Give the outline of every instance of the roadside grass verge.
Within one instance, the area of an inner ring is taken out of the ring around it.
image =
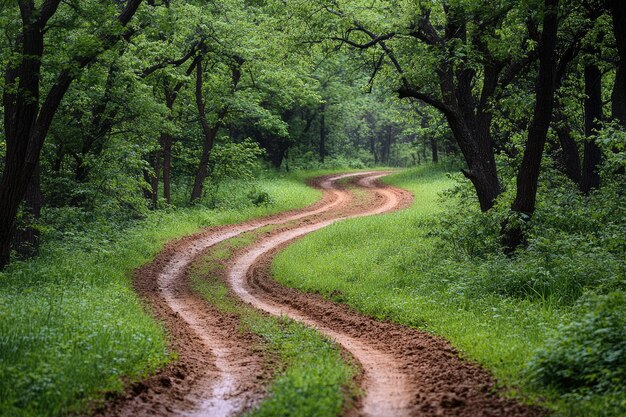
[[[320,197],[321,193],[302,184],[303,178],[319,174],[315,172],[292,175],[264,175],[251,182],[229,181],[221,185],[218,208],[211,210],[201,207],[159,210],[142,219],[120,225],[105,218],[75,220],[64,211],[57,214],[65,216],[58,224],[58,230],[51,226],[39,256],[29,261],[15,261],[0,274],[0,416],[53,416],[84,411],[90,404],[102,401],[106,392],[119,391],[123,388],[123,380],[135,380],[155,370],[171,359],[163,329],[145,312],[131,287],[131,272],[154,257],[168,240],[193,233],[202,227],[232,223],[308,205]],[[258,206],[251,191],[267,195]]]
[[[245,417],[334,417],[340,414],[345,405],[346,396],[355,396],[357,392],[353,382],[355,368],[344,361],[339,350],[330,340],[314,330],[285,317],[278,318],[263,314],[229,296],[226,286],[220,281],[219,277],[224,268],[220,261],[230,257],[233,250],[251,244],[260,234],[272,228],[268,227],[247,233],[217,245],[207,255],[195,262],[190,271],[190,279],[193,289],[220,311],[231,314],[236,314],[241,322],[241,330],[261,336],[263,341],[259,348],[278,358],[278,365],[274,362],[274,380],[269,390],[269,395],[253,410],[247,413]]]
[[[468,358],[486,367],[508,388],[508,393],[524,401],[539,402],[561,416],[619,416],[626,408],[626,396],[618,391],[624,383],[618,372],[612,377],[618,392],[606,394],[565,395],[549,385],[533,383],[531,360],[539,363],[538,367],[552,366],[567,376],[570,371],[564,361],[581,361],[599,366],[585,373],[585,378],[600,378],[610,364],[601,365],[600,361],[613,360],[614,366],[622,366],[625,348],[611,347],[612,359],[596,358],[602,353],[593,353],[575,332],[583,325],[572,328],[570,338],[562,342],[549,342],[565,334],[563,328],[584,312],[573,302],[562,295],[571,293],[567,267],[580,264],[585,277],[597,269],[593,262],[572,261],[578,254],[575,250],[559,258],[536,259],[536,252],[511,260],[495,255],[491,258],[456,256],[453,244],[442,240],[437,221],[443,214],[443,205],[437,194],[454,186],[454,181],[446,176],[445,167],[420,167],[391,176],[385,181],[414,192],[415,202],[411,208],[382,216],[354,219],[337,223],[305,237],[281,252],[273,262],[273,274],[280,283],[305,291],[319,293],[332,300],[346,303],[366,315],[418,328],[445,337]],[[613,299],[622,299],[622,304],[614,304],[613,310],[622,312],[592,317],[585,328],[588,333],[613,331],[604,338],[611,341],[620,333],[615,318],[624,313],[624,297]],[[618,279],[619,258],[610,254],[598,256],[604,266],[598,273],[599,279]],[[555,280],[552,292],[534,286],[517,295],[511,288],[515,281],[523,285],[534,280],[545,286],[548,279]],[[576,358],[566,353],[551,353],[551,347],[576,346]],[[593,291],[593,287],[577,287],[579,297],[585,298],[585,291]],[[606,316],[613,320],[603,328],[593,323],[609,322]]]

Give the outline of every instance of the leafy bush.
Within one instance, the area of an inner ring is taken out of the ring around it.
[[[448,174],[448,176],[456,182],[454,186],[442,193],[440,203],[446,208],[430,230],[430,235],[438,238],[442,244],[442,248],[446,248],[458,256],[471,258],[482,257],[498,252],[499,248],[498,238],[499,222],[499,210],[495,209],[487,213],[481,213],[479,207],[475,192],[469,182],[462,179],[461,174]]]
[[[272,201],[270,194],[265,191],[255,189],[249,192],[247,196],[251,203],[255,206],[265,206],[270,205]]]
[[[471,185],[457,176],[457,185],[443,195],[445,209],[430,229],[430,236],[438,238],[440,249],[448,258],[438,269],[438,275],[447,277],[454,291],[479,297],[491,294],[522,299],[542,300],[562,306],[574,304],[586,290],[605,293],[624,288],[626,284],[624,276],[623,255],[626,251],[626,227],[622,188],[617,181],[605,180],[602,188],[588,197],[581,195],[567,179],[552,173],[542,179],[536,213],[526,225],[528,236],[528,246],[511,257],[503,256],[499,242],[500,224],[508,215],[508,209],[512,196],[510,190],[504,193],[491,211],[480,213]]]
[[[547,386],[561,393],[581,397],[593,394],[607,395],[616,408],[622,407],[622,411],[626,411],[626,404],[612,393],[626,392],[626,295],[622,292],[615,292],[605,295],[589,295],[578,309],[582,314],[567,324],[559,327],[555,335],[546,341],[545,346],[536,352],[535,356],[529,361],[528,370],[534,385]]]

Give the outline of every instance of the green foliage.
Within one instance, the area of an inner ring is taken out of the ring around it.
[[[280,282],[302,290],[316,292],[349,305],[370,316],[420,328],[443,336],[470,358],[486,366],[506,385],[514,388],[518,395],[540,402],[562,415],[577,415],[576,410],[588,410],[580,415],[599,416],[619,416],[623,414],[616,405],[625,402],[623,391],[608,389],[609,383],[617,375],[606,360],[622,355],[623,345],[624,294],[626,290],[624,271],[624,234],[623,193],[617,182],[606,180],[602,189],[588,197],[581,196],[567,180],[548,175],[542,179],[539,207],[529,226],[529,247],[509,257],[499,253],[498,236],[501,221],[507,214],[509,193],[505,194],[494,210],[484,214],[478,211],[469,184],[459,185],[457,175],[447,178],[443,169],[422,168],[402,172],[388,181],[414,192],[415,204],[408,210],[383,216],[345,221],[310,235],[289,247],[274,262],[274,272]],[[590,347],[590,372],[599,378],[593,384],[566,397],[539,380],[532,382],[527,378],[530,361],[549,360],[551,375],[566,374],[574,369],[570,362],[560,360],[578,348],[560,348],[575,339],[578,346]],[[436,195],[446,189],[444,201]]]
[[[223,180],[228,179],[239,179],[244,181],[248,181],[252,179],[255,172],[260,168],[258,158],[265,153],[254,141],[248,139],[241,143],[227,143],[223,145],[216,145],[211,155],[211,178],[214,183],[218,183]]]
[[[623,394],[626,390],[626,293],[622,291],[601,295],[590,295],[581,299],[581,305],[575,309],[571,322],[560,325],[554,335],[546,341],[544,346],[535,353],[528,363],[528,372],[533,384],[539,387],[548,387],[558,392],[565,403],[583,404],[583,408],[574,412],[579,415],[623,415],[626,411],[626,399]]]
[[[253,178],[254,174],[260,171],[259,158],[265,152],[254,142],[250,140],[246,140],[241,143],[228,143],[221,145],[216,145],[211,154],[210,163],[210,173],[209,178],[210,186],[207,192],[210,207],[214,207],[219,204],[218,197],[221,185],[228,180],[238,180],[244,182],[250,182]],[[255,197],[251,195],[251,201],[255,202]]]
[[[553,337],[547,340],[545,344],[529,362],[529,369],[536,384],[557,389],[561,393],[592,391],[601,393],[614,391],[618,392],[626,390],[626,314],[626,294],[622,292],[614,292],[604,295],[591,295],[583,300],[580,306],[575,309],[572,321],[559,327]]]
[[[438,238],[441,249],[447,252],[450,261],[463,265],[468,262],[472,274],[463,274],[453,280],[457,291],[469,292],[477,296],[489,292],[503,296],[524,299],[552,300],[559,304],[572,305],[588,289],[607,292],[624,287],[623,255],[626,251],[626,241],[622,232],[624,228],[624,208],[619,202],[624,198],[618,179],[605,178],[605,186],[588,197],[583,197],[568,180],[548,168],[542,180],[541,191],[536,212],[530,222],[522,222],[528,233],[528,247],[511,258],[502,254],[499,242],[501,225],[505,218],[509,219],[508,210],[511,193],[504,193],[493,209],[486,213],[481,213],[476,207],[472,191],[467,182],[460,182],[446,193],[445,209],[431,235]]]

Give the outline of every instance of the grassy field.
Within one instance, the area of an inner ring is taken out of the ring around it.
[[[588,401],[578,398],[574,401],[548,389],[532,387],[528,378],[528,362],[545,343],[548,336],[552,335],[577,312],[575,308],[559,299],[557,294],[546,296],[504,296],[487,288],[487,278],[501,281],[533,278],[522,267],[528,262],[545,275],[550,273],[549,266],[533,259],[513,263],[505,259],[459,261],[449,256],[436,236],[432,236],[433,223],[443,208],[437,195],[454,184],[441,168],[417,168],[388,177],[387,182],[414,192],[415,204],[407,210],[381,216],[350,220],[335,224],[300,240],[283,251],[274,262],[273,271],[279,282],[304,291],[318,292],[335,301],[347,303],[367,315],[419,328],[445,337],[468,358],[485,366],[518,397],[536,401],[544,395],[549,399],[545,404],[561,415],[620,415],[614,409],[610,412],[603,406],[608,397],[595,397]],[[483,281],[472,279],[474,275],[487,277]]]
[[[336,345],[316,331],[285,317],[278,318],[262,314],[247,305],[239,303],[228,296],[227,290],[218,277],[222,267],[219,260],[228,258],[233,250],[251,244],[255,237],[272,227],[270,226],[229,240],[220,244],[207,255],[194,263],[190,276],[193,289],[221,311],[238,316],[242,324],[242,330],[259,335],[263,341],[259,348],[278,358],[278,363],[272,365],[276,372],[268,396],[246,417],[333,417],[338,415],[345,406],[345,399],[356,394],[356,389],[353,385],[355,368],[344,361]]]
[[[130,284],[130,271],[151,260],[167,240],[194,232],[201,227],[231,223],[307,205],[318,199],[321,193],[303,185],[304,174],[279,177],[273,176],[257,179],[251,184],[242,184],[235,181],[224,184],[220,191],[220,208],[211,211],[201,207],[158,211],[135,223],[132,227],[116,228],[104,219],[81,225],[73,232],[64,231],[63,239],[53,239],[45,243],[38,257],[28,262],[15,262],[0,274],[0,416],[53,416],[83,409],[91,401],[102,399],[105,392],[120,390],[123,386],[121,377],[136,379],[155,369],[169,360],[164,331],[144,311]],[[251,204],[250,189],[257,193],[267,193],[270,203],[259,206]]]

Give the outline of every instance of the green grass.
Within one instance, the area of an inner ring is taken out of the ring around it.
[[[559,325],[566,322],[572,313],[571,306],[564,306],[555,298],[541,299],[505,297],[498,294],[464,288],[464,280],[458,278],[482,268],[494,268],[486,273],[499,274],[506,265],[491,264],[480,260],[461,262],[455,261],[446,256],[436,238],[429,233],[433,222],[443,208],[437,195],[454,184],[442,168],[417,168],[393,175],[386,180],[390,183],[409,190],[415,195],[415,203],[407,210],[382,216],[349,220],[335,224],[298,241],[279,254],[273,265],[273,273],[281,283],[307,292],[318,292],[331,299],[348,304],[369,316],[419,328],[445,337],[468,358],[485,366],[519,398],[540,401],[541,396],[548,396],[548,406],[562,415],[602,415],[592,409],[601,407],[603,399],[572,403],[547,390],[536,391],[528,382],[526,372],[528,361],[545,342],[547,335],[554,334]]]
[[[228,258],[233,250],[250,244],[263,230],[257,230],[229,240],[215,247],[210,253],[195,263],[190,274],[193,289],[222,312],[237,315],[241,321],[242,331],[258,334],[263,340],[260,349],[278,358],[278,367],[268,395],[257,408],[246,414],[247,417],[333,417],[339,415],[345,405],[346,395],[356,395],[356,389],[353,385],[355,367],[344,362],[338,348],[328,339],[316,331],[285,317],[278,318],[265,315],[250,307],[230,298],[227,290],[218,277],[222,267],[218,260]]]
[[[258,179],[252,184],[243,184],[233,181],[223,185],[220,192],[220,209],[208,210],[201,207],[154,212],[129,228],[116,228],[103,220],[77,226],[75,232],[64,230],[63,239],[47,242],[38,257],[30,261],[12,263],[0,276],[0,416],[55,416],[83,410],[90,402],[102,400],[105,392],[122,390],[122,378],[133,380],[153,371],[170,359],[163,330],[144,310],[131,287],[130,272],[153,258],[168,240],[195,232],[201,227],[231,223],[307,205],[319,198],[319,192],[303,185],[302,180],[309,173],[279,177],[271,176]],[[271,205],[256,207],[247,200],[247,193],[251,186],[257,190],[268,192]]]

